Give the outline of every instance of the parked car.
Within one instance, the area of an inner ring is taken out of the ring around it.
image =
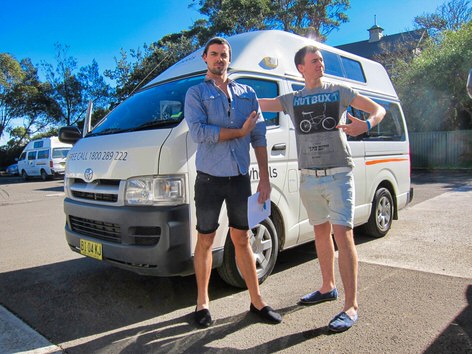
[[[10,165],[6,168],[6,173],[10,176],[14,176],[18,175],[18,165],[19,164],[15,163]]]

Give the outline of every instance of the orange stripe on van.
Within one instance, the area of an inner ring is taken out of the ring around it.
[[[384,159],[376,160],[366,161],[366,165],[372,165],[382,163],[394,162],[409,161],[409,159],[407,158],[391,158],[389,159]]]

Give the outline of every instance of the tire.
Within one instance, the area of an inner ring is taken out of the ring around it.
[[[27,181],[29,178],[29,177],[25,170],[22,170],[21,172],[21,176],[23,180],[23,181]]]
[[[364,230],[366,234],[373,237],[378,238],[382,237],[386,235],[390,229],[393,221],[394,210],[394,206],[393,199],[389,190],[382,187],[377,190],[372,204],[372,208],[370,216],[368,222],[364,226]]]
[[[43,170],[42,168],[40,173],[41,179],[42,181],[46,181],[48,178],[49,177],[44,169]]]
[[[256,226],[254,229],[250,230],[250,243],[253,250],[259,284],[262,284],[272,272],[276,262],[278,254],[279,242],[275,226],[270,219],[266,219]],[[220,277],[227,283],[232,286],[240,288],[246,288],[246,284],[236,264],[235,249],[228,233],[224,249],[223,264],[217,270]]]

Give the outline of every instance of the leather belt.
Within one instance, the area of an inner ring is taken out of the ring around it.
[[[341,173],[351,172],[353,168],[349,167],[336,167],[338,168],[318,169],[301,169],[301,174],[314,176],[319,177],[334,175],[334,174]]]

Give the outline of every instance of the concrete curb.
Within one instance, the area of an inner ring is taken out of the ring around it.
[[[51,343],[45,338],[33,329],[2,306],[0,304],[0,352],[6,354],[18,353],[39,354],[63,353],[61,348]]]

